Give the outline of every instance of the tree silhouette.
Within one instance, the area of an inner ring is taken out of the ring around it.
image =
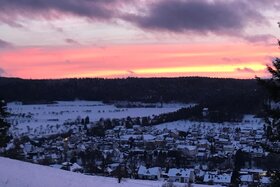
[[[268,72],[271,74],[271,78],[267,80],[261,79],[258,77],[256,77],[260,84],[264,86],[268,92],[270,97],[266,105],[265,126],[266,134],[268,142],[268,147],[271,151],[275,152],[279,152],[279,147],[275,150],[274,148],[270,148],[270,142],[279,141],[280,139],[280,58],[276,58],[272,61],[272,65],[268,65],[267,68]],[[279,170],[277,171],[272,171],[273,174],[271,186],[280,186],[280,174]],[[280,42],[278,39],[278,44],[280,47]],[[278,22],[279,26],[280,28],[280,24]]]
[[[7,123],[6,118],[8,114],[6,111],[6,105],[4,101],[0,101],[0,148],[6,146],[10,139],[9,135],[8,137],[8,132],[10,125]]]
[[[275,58],[272,63],[272,66],[267,65],[267,69],[270,74],[271,74],[271,78],[267,80],[258,78],[257,76],[257,79],[262,86],[264,86],[268,92],[270,97],[266,104],[265,111],[265,127],[266,133],[268,140],[272,141],[276,141],[280,140],[280,58]]]

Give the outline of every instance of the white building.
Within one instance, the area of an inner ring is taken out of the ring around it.
[[[138,177],[141,179],[147,179],[156,180],[160,178],[161,170],[161,168],[159,167],[147,168],[144,166],[140,166],[138,170]]]
[[[178,182],[185,183],[194,182],[195,178],[194,171],[193,169],[184,169],[180,168],[180,169],[175,168],[171,168],[170,170],[169,168],[168,174],[167,174],[169,178],[169,181],[172,182]]]
[[[217,173],[219,172],[206,172],[206,174],[205,174],[203,182],[206,183],[210,183],[224,185],[229,185],[231,182],[232,173],[228,174],[227,173],[219,174]]]

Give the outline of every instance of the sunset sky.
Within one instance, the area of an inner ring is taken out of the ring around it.
[[[111,78],[122,77],[163,77],[196,76],[243,78],[253,78],[257,75],[263,77],[267,76],[266,65],[270,65],[274,57],[280,56],[280,48],[276,45],[280,30],[277,23],[280,19],[279,11],[280,5],[280,0],[256,0],[252,1],[244,0],[0,0],[0,76],[39,79],[52,78],[97,77]]]

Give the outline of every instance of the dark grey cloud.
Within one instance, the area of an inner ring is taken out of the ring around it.
[[[266,34],[262,35],[258,35],[244,36],[244,39],[250,42],[255,43],[266,43],[270,44],[274,42],[274,44],[276,40],[277,41],[276,37],[272,35]]]
[[[122,0],[0,0],[0,22],[8,24],[15,27],[23,27],[25,22],[21,22],[19,18],[26,17],[30,19],[36,19],[40,18],[49,19],[56,19],[66,15],[72,15],[86,18],[90,20],[106,21],[114,19],[120,19],[131,23],[142,29],[180,33],[190,32],[203,34],[208,33],[223,34],[227,34],[239,36],[243,35],[245,27],[256,24],[260,25],[268,22],[262,14],[264,9],[271,9],[277,7],[280,3],[276,0],[270,0],[268,4],[266,0],[257,0],[253,3],[245,0],[166,0],[141,1],[131,0],[130,1]],[[134,14],[128,13],[130,9],[134,10]],[[122,8],[130,5],[130,8],[124,9]],[[142,5],[137,5],[137,3]]]
[[[69,38],[65,39],[65,42],[69,44],[75,45],[79,45],[81,44],[77,41],[73,39]]]
[[[127,73],[131,74],[135,74],[135,72],[131,70],[127,70]]]
[[[263,15],[244,1],[239,0],[233,1],[214,1],[212,2],[200,0],[175,0],[171,1],[167,0],[163,0],[150,4],[146,13],[143,15],[126,16],[126,19],[134,23],[141,28],[164,31],[175,32],[180,32],[221,33],[239,34],[248,24],[259,23],[265,23],[265,19]]]
[[[91,19],[110,19],[114,17],[116,13],[115,7],[119,2],[119,0],[0,0],[0,19],[4,22],[13,26],[22,26],[14,20],[19,16],[28,16],[33,19],[35,18],[42,17],[48,19],[55,18],[67,14],[83,17]]]
[[[12,44],[3,40],[0,39],[0,49],[8,48],[12,47]]]

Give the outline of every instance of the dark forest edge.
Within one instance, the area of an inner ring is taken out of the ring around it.
[[[258,114],[262,110],[263,102],[267,96],[265,90],[259,85],[255,79],[249,79],[245,80],[241,79],[214,78],[198,77],[162,78],[135,78],[113,79],[92,78],[37,80],[31,80],[16,78],[8,78],[0,77],[0,97],[7,101],[21,101],[25,103],[51,103],[58,100],[66,101],[78,99],[81,100],[97,100],[105,102],[124,101],[138,101],[147,103],[166,102],[199,103],[201,106],[209,108],[210,111],[217,111],[229,114],[231,113],[235,115],[249,113]]]

